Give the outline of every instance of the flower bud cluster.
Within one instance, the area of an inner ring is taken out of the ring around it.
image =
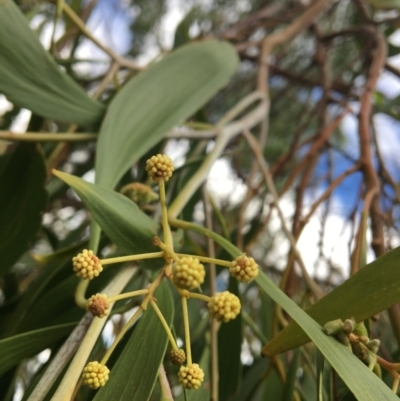
[[[99,293],[92,296],[88,299],[87,306],[87,310],[89,311],[95,316],[102,318],[108,315],[110,306],[106,294],[99,294]]]
[[[211,316],[212,317],[219,321],[227,322],[236,318],[239,313],[240,313],[241,305],[239,298],[233,294],[228,291],[225,291],[221,293],[216,293],[211,299],[208,304],[209,311]]]
[[[110,371],[106,366],[96,361],[92,361],[94,362],[89,362],[86,366],[83,371],[82,378],[84,383],[93,389],[97,389],[105,385],[108,380]]]
[[[174,168],[172,161],[167,155],[158,154],[154,156],[147,160],[146,165],[146,170],[148,174],[154,181],[158,182],[162,181],[166,182],[171,178]]]
[[[99,259],[91,250],[84,249],[84,250],[72,259],[73,269],[76,273],[78,277],[85,279],[89,279],[90,280],[98,276],[102,272],[103,268]]]
[[[200,262],[198,258],[190,256],[180,257],[179,262],[175,263],[172,271],[174,284],[179,288],[188,290],[192,289],[197,288],[204,282],[205,275],[205,271],[204,267]]]
[[[185,362],[186,358],[186,355],[184,350],[182,349],[172,349],[170,353],[170,360],[172,364],[177,365],[181,365]]]
[[[352,317],[351,319],[347,319],[343,322],[340,318],[326,323],[324,326],[325,333],[338,339],[343,344],[351,348],[354,355],[355,355],[366,363],[370,363],[372,359],[371,353],[375,355],[378,351],[380,346],[380,341],[377,339],[370,340],[367,330],[363,322],[356,323]]]
[[[231,275],[241,282],[245,283],[249,283],[258,276],[258,265],[252,257],[249,257],[244,254],[235,259],[232,263],[232,265],[229,269]]]
[[[188,366],[181,366],[181,367],[178,373],[178,379],[182,386],[186,389],[198,389],[203,381],[204,379],[204,371],[200,368],[198,364],[192,364]]]

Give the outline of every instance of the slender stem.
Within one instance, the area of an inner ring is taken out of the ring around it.
[[[121,65],[131,69],[138,70],[142,69],[135,63],[122,57],[117,54],[112,50],[106,46],[101,43],[97,38],[95,38],[87,28],[85,24],[68,4],[64,3],[63,6],[63,10],[65,13],[72,21],[84,35],[90,39],[94,43],[107,54],[115,61]]]
[[[201,261],[202,262],[210,264],[215,264],[221,266],[227,267],[231,267],[232,266],[232,262],[218,259],[210,257],[206,257],[197,255],[195,257]],[[178,253],[176,254],[178,257],[182,257],[193,256],[189,254],[184,254]]]
[[[122,338],[128,330],[136,321],[141,315],[143,312],[143,310],[140,306],[138,309],[129,320],[121,330],[111,346],[103,357],[100,363],[104,365],[105,364],[106,364],[109,358]]]
[[[242,133],[246,139],[258,162],[263,173],[264,179],[271,194],[272,194],[279,218],[281,222],[282,229],[290,242],[292,248],[302,272],[305,281],[308,287],[316,298],[319,299],[325,295],[318,285],[310,276],[300,253],[297,248],[296,240],[288,228],[287,229],[285,218],[281,209],[279,206],[279,197],[277,192],[267,164],[261,152],[259,145],[253,135],[247,129]]]
[[[244,309],[242,309],[241,314],[243,318],[246,323],[251,329],[260,341],[264,344],[265,344],[269,341],[268,340],[257,325],[250,316]]]
[[[11,141],[26,142],[69,142],[88,141],[97,140],[97,134],[89,133],[44,133],[26,132],[22,134],[13,133],[9,131],[0,131],[0,139],[5,140]]]
[[[77,287],[76,286],[75,295],[75,301],[78,306],[83,309],[86,309],[87,304],[87,300],[85,296],[86,291],[88,287],[89,283],[90,280],[82,279],[81,278]]]
[[[192,364],[191,345],[190,338],[189,319],[187,305],[187,299],[184,295],[181,298],[183,313],[184,326],[185,338],[186,350],[187,366],[193,365]]]
[[[115,302],[120,300],[137,296],[147,294],[149,293],[149,289],[147,288],[145,289],[143,289],[125,293],[117,295],[110,297],[107,298],[108,302]]]
[[[159,184],[160,199],[162,216],[163,238],[165,244],[169,247],[173,248],[172,234],[171,233],[170,227],[168,221],[168,217],[166,201],[165,185],[165,181],[160,181]]]
[[[165,330],[170,342],[173,349],[176,350],[178,349],[176,342],[173,336],[169,326],[166,321],[163,315],[155,301],[151,299],[150,303],[160,320]]]
[[[220,235],[199,225],[194,223],[190,223],[182,220],[169,218],[169,223],[174,227],[180,228],[196,232],[206,237],[209,237],[220,245],[235,258],[243,254],[241,251],[229,241]]]
[[[163,238],[166,246],[170,251],[168,252],[175,261],[174,254],[173,242],[172,235],[170,227],[168,220],[168,216],[166,200],[165,185],[165,181],[160,181],[159,184],[160,202],[161,206],[162,218]],[[172,263],[167,263],[164,268],[167,277],[171,276],[172,270]]]
[[[187,298],[193,298],[201,300],[207,302],[207,303],[211,301],[211,297],[207,296],[203,294],[196,293],[185,291],[187,292],[182,292],[184,293],[180,295],[184,295]]]
[[[211,343],[211,398],[212,401],[218,401],[219,397],[219,374],[218,351],[218,323],[215,319],[211,319],[210,331]],[[212,297],[216,292],[216,264],[218,263],[215,257],[215,245],[211,238],[207,238],[207,250],[210,257],[209,265],[209,274],[210,292]],[[211,232],[213,229],[213,221],[211,211],[209,195],[204,184],[202,190],[206,226]]]
[[[142,260],[156,258],[160,258],[164,256],[164,252],[154,252],[150,253],[140,254],[120,257],[110,258],[100,260],[101,264],[104,265],[119,263],[138,260]]]
[[[152,298],[153,294],[156,289],[161,283],[165,276],[165,269],[163,269],[154,281],[150,286],[149,289],[148,287],[149,292],[145,298],[140,306],[143,310],[146,310],[149,302]]]
[[[250,129],[256,125],[265,118],[266,105],[264,101],[264,95],[257,91],[250,94],[242,100],[220,120],[216,127],[219,132],[214,147],[197,171],[183,188],[170,206],[168,213],[169,219],[176,219],[179,214],[192,196],[205,180],[215,160],[220,156],[228,142],[235,136],[241,132],[246,128]],[[261,102],[255,109],[251,111],[245,116],[239,120],[227,125],[230,121],[247,108],[253,103],[261,100]]]
[[[164,257],[168,256],[174,260],[175,262],[179,262],[179,258],[177,254],[174,251],[172,247],[168,246],[164,243],[157,237],[156,236],[153,240],[154,245],[158,246],[159,247],[164,251],[163,256],[164,254]]]

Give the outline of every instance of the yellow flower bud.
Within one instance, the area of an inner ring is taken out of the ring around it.
[[[184,388],[189,389],[198,389],[203,381],[204,379],[204,371],[200,368],[198,364],[192,364],[188,366],[181,366],[181,367],[178,373],[178,377],[179,381]]]
[[[72,259],[73,265],[73,269],[76,273],[78,277],[85,279],[89,279],[90,280],[98,276],[103,269],[99,258],[90,250],[85,249]]]
[[[100,387],[104,386],[108,379],[110,371],[106,366],[96,361],[92,361],[94,362],[89,362],[86,366],[83,371],[82,378],[84,383],[93,389],[97,389]]]
[[[167,155],[157,154],[146,161],[146,170],[148,174],[153,180],[157,182],[162,181],[168,181],[174,171],[174,167],[172,161]]]
[[[248,283],[258,276],[258,265],[252,257],[249,257],[244,254],[235,259],[232,263],[232,265],[229,269],[231,275],[241,282]]]
[[[205,275],[205,271],[204,267],[200,262],[198,258],[189,256],[185,257],[181,257],[179,261],[175,263],[172,271],[174,284],[179,288],[188,290],[192,289],[197,288],[204,282]]]
[[[239,298],[233,294],[228,291],[225,291],[221,293],[216,293],[211,299],[208,304],[209,311],[211,316],[219,321],[227,322],[231,320],[235,319],[240,312],[241,306]]]

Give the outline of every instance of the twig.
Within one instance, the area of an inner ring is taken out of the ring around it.
[[[325,295],[318,285],[309,275],[303,260],[297,248],[297,245],[295,239],[290,231],[286,226],[285,218],[279,206],[279,197],[269,171],[267,164],[262,155],[258,144],[256,140],[250,132],[245,130],[243,134],[248,142],[250,147],[258,161],[268,188],[273,197],[275,205],[276,206],[281,223],[282,229],[289,240],[300,267],[302,271],[303,277],[308,287],[315,297],[319,299]]]
[[[63,10],[68,17],[69,17],[82,33],[86,36],[101,49],[107,54],[116,62],[121,66],[131,69],[136,70],[142,70],[143,68],[131,61],[122,57],[117,54],[111,49],[104,45],[96,38],[95,38],[87,28],[85,24],[73,10],[68,4],[64,3],[63,6]]]
[[[27,132],[20,134],[14,133],[10,131],[0,131],[0,140],[14,141],[21,142],[73,142],[88,141],[97,140],[97,134],[91,133],[43,133]]]
[[[210,332],[211,330],[211,395],[210,397],[212,401],[218,401],[218,385],[219,381],[218,358],[218,323],[215,319],[211,319]],[[202,189],[206,228],[211,231],[213,231],[212,217],[211,215],[210,204],[207,191],[205,185],[203,185]],[[216,267],[214,263],[209,265],[209,271],[210,293],[212,297],[216,292]],[[208,237],[207,240],[207,244],[208,254],[210,258],[215,258],[215,248],[214,241]]]

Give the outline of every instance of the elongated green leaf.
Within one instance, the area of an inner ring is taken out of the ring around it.
[[[234,50],[229,44],[215,40],[183,46],[131,80],[116,96],[111,103],[101,129],[97,147],[96,164],[96,183],[112,188],[131,165],[162,138],[174,125],[181,123],[195,112],[220,89],[227,84],[229,79],[236,69],[238,64],[237,56]]]
[[[0,352],[1,358],[0,371],[0,375],[26,358],[32,357],[46,348],[59,339],[68,335],[76,325],[76,323],[70,323],[28,332],[4,339],[0,341]]]
[[[52,171],[56,176],[65,182],[75,190],[86,206],[91,212],[94,218],[111,240],[128,252],[136,253],[155,252],[159,249],[152,245],[151,240],[157,233],[157,224],[139,209],[136,204],[121,194],[94,184],[89,183],[77,177],[57,171]]]
[[[46,208],[47,197],[45,189],[46,168],[43,157],[38,147],[33,144],[20,144],[15,151],[5,169],[0,176],[0,222],[1,226],[0,235],[0,276],[3,276],[6,272],[19,258],[27,249],[30,241],[39,229],[41,222],[41,212]]]
[[[396,303],[400,302],[400,283],[398,272],[400,253],[400,248],[396,248],[363,268],[358,272],[310,307],[305,310],[315,321],[322,325],[329,321],[339,318],[343,319],[354,317],[358,322],[378,313]],[[292,322],[268,343],[264,350],[265,353],[271,355],[294,348],[309,341],[308,337],[296,322]]]
[[[344,346],[340,342],[324,333],[322,327],[288,297],[261,271],[256,280],[258,285],[298,323],[336,371],[355,396],[360,401],[371,401],[398,400],[397,396],[376,375]]]
[[[104,112],[104,106],[100,103],[89,98],[86,94],[69,76],[62,72],[55,62],[43,48],[36,35],[32,31],[21,12],[12,0],[1,0],[0,5],[0,63],[1,67],[0,82],[0,92],[4,93],[9,101],[33,111],[35,113],[48,118],[71,122],[83,125],[87,125],[99,122]]]
[[[138,325],[135,329],[124,350],[110,373],[110,378],[106,386],[100,389],[93,401],[108,401],[112,400],[125,401],[144,401],[148,400],[152,393],[157,377],[160,366],[164,357],[167,345],[168,339],[164,329],[159,319],[150,305],[143,317],[139,320]],[[168,325],[172,325],[173,315],[173,306],[172,297],[169,289],[165,282],[158,287],[155,293],[157,304],[161,311]]]
[[[315,344],[328,361],[359,401],[393,401],[398,400],[397,396],[365,365],[358,359],[343,345],[332,337],[326,335],[323,331],[322,327],[288,297],[261,271],[256,281],[260,288],[285,310]],[[234,257],[240,255],[240,250],[225,240],[222,236],[214,233],[213,239]],[[199,232],[208,233],[208,231],[194,224],[189,224],[185,228]],[[360,273],[368,269],[367,265]],[[392,252],[399,251],[399,249]]]
[[[218,351],[219,373],[219,399],[226,400],[235,394],[240,388],[242,376],[241,351],[242,341],[242,319],[240,314],[236,319],[222,325],[221,326],[218,332]],[[228,290],[236,295],[239,295],[237,280],[232,277],[231,276]]]

